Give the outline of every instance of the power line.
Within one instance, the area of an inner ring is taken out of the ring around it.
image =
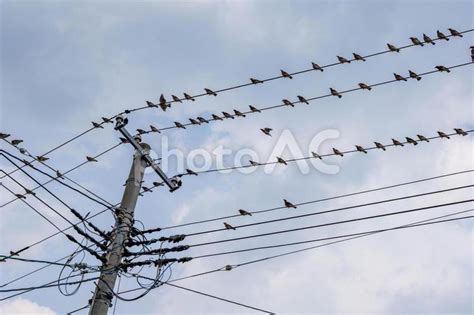
[[[262,237],[293,232],[323,227],[353,222],[372,219],[389,216],[427,210],[436,208],[461,204],[474,201],[474,199],[465,199],[467,200],[457,201],[453,202],[422,207],[399,211],[376,215],[369,216],[346,220],[338,221],[322,224],[308,226],[270,232],[240,237],[233,238],[207,242],[189,245],[190,248],[210,245],[242,240]]]

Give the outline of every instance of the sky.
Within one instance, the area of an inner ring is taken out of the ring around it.
[[[410,36],[436,35],[436,29],[447,33],[449,27],[462,31],[473,29],[473,1],[299,1],[4,1],[0,1],[1,30],[1,84],[0,131],[25,141],[20,145],[36,156],[91,127],[91,123],[127,109],[144,106],[146,100],[158,102],[160,95],[202,94],[204,88],[218,89],[248,82],[250,77],[261,79],[279,75],[281,69],[291,72],[309,68],[314,61],[321,65],[337,62],[336,55],[350,57],[353,52],[365,55],[385,50],[387,42],[399,46],[410,44]],[[182,286],[277,313],[469,314],[474,313],[473,284],[473,224],[466,220],[389,232],[208,275],[176,282]],[[447,73],[435,73],[417,81],[411,80],[315,101],[307,105],[272,110],[241,118],[143,136],[157,157],[166,155],[165,146],[186,156],[226,148],[233,152],[224,164],[229,167],[236,155],[252,151],[263,161],[276,158],[274,149],[296,143],[301,152],[287,149],[280,153],[286,159],[310,154],[319,138],[318,153],[329,153],[333,147],[348,151],[356,145],[371,146],[374,141],[386,143],[409,136],[435,136],[438,129],[451,134],[453,128],[473,129],[473,71],[470,64]],[[254,211],[282,206],[284,198],[296,203],[369,189],[473,168],[473,136],[459,137],[406,147],[329,158],[305,170],[294,164],[276,166],[271,172],[261,168],[247,175],[237,171],[183,177],[183,187],[172,193],[162,187],[139,198],[134,217],[150,229],[234,214],[240,208]],[[196,116],[208,117],[213,113],[280,104],[283,98],[309,97],[327,94],[330,86],[340,91],[356,87],[358,82],[375,83],[393,79],[393,73],[426,72],[438,65],[450,66],[471,61],[472,32],[456,38],[347,64],[273,81],[173,105],[169,110],[149,109],[129,115],[129,129],[169,126]],[[470,203],[397,216],[191,249],[182,255],[190,256],[325,237],[401,225],[472,208]],[[191,237],[181,244],[193,244],[384,213],[472,198],[472,188],[279,223]],[[136,302],[113,301],[116,314],[246,314],[254,311],[163,285]],[[112,204],[119,203],[134,151],[131,146],[123,145],[67,175]],[[255,216],[229,219],[235,225],[472,184],[472,172],[457,176]],[[23,247],[55,232],[53,227],[20,201],[16,201],[0,208],[0,254]],[[1,314],[64,314],[87,304],[95,285],[85,282],[74,296],[62,296],[56,288],[37,290],[0,302]],[[120,134],[107,124],[50,154],[47,163],[55,169],[67,170],[117,143]],[[199,259],[173,266],[173,279],[300,248],[294,246]],[[21,258],[55,260],[74,252],[75,246],[59,235],[23,253]],[[99,212],[103,207],[54,182],[46,186],[82,214]],[[5,283],[34,269],[40,265],[11,260],[0,265],[0,282]],[[36,286],[59,278],[60,267],[49,267],[4,288]],[[158,232],[155,237],[221,228],[221,221]],[[74,219],[66,207],[40,188],[37,194],[70,220]],[[30,196],[27,200],[59,226],[65,227],[69,224]],[[113,224],[113,216],[106,212],[92,221],[105,230]],[[169,176],[179,173],[177,161],[173,158],[162,162]],[[136,280],[122,277],[120,291],[137,287]],[[28,187],[36,186],[27,176],[17,171],[13,177]],[[19,194],[24,191],[7,177],[0,182]],[[0,204],[12,200],[12,195],[1,186]],[[144,186],[158,180],[157,175],[147,170]],[[20,157],[19,151],[2,141],[0,148]],[[2,157],[0,168],[8,172],[14,167]],[[258,129],[271,126],[273,137],[266,136]],[[40,182],[48,178],[29,170]],[[87,263],[98,264],[93,258],[86,256]],[[241,163],[246,164],[249,156],[241,156]],[[203,166],[198,157],[194,167]],[[143,274],[153,275],[150,267]]]

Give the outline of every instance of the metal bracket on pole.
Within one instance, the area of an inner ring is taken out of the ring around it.
[[[153,160],[140,144],[125,128],[128,122],[128,119],[121,116],[117,116],[116,119],[116,123],[115,130],[118,130],[136,150],[140,153],[142,158],[146,161],[149,166],[153,168],[158,175],[169,188],[171,193],[181,187],[181,180],[173,178],[170,179]]]

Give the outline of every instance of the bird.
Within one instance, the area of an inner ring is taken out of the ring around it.
[[[429,44],[435,45],[435,43],[428,35],[424,34],[423,35],[423,40],[427,43],[431,43]]]
[[[393,45],[389,43],[387,43],[387,47],[388,47],[390,51],[395,52],[400,52],[400,49]]]
[[[350,61],[343,57],[339,56],[337,56],[338,61],[341,63],[350,63]]]
[[[450,69],[444,66],[440,65],[434,67],[436,68],[436,69],[441,72],[445,72],[449,73],[451,72]]]
[[[63,174],[58,170],[56,170],[56,177],[59,178],[64,179]]]
[[[246,117],[246,115],[239,111],[234,109],[234,112],[236,116],[242,117]]]
[[[87,161],[90,162],[97,162],[99,161],[94,158],[95,157],[86,156]]]
[[[289,106],[294,107],[294,104],[290,101],[286,99],[283,99],[282,101],[284,105],[285,105]]]
[[[112,119],[107,118],[105,117],[101,117],[102,121],[105,123],[113,123]]]
[[[245,216],[251,216],[253,215],[249,212],[243,209],[239,209],[238,211],[240,215]]]
[[[339,98],[342,98],[342,94],[341,96],[338,91],[333,88],[330,88],[331,95],[336,96]]]
[[[318,154],[312,151],[311,152],[312,156],[315,158],[322,160],[322,157]]]
[[[420,141],[424,141],[429,142],[429,141],[425,136],[418,134],[417,135],[417,136],[419,140]]]
[[[261,128],[260,130],[266,135],[271,136],[271,133],[272,129],[267,127],[265,128]]]
[[[226,112],[222,112],[223,116],[226,118],[236,119],[233,117],[233,116]]]
[[[288,208],[295,208],[295,209],[298,207],[296,206],[287,200],[285,199],[283,199],[285,207]]]
[[[293,77],[287,72],[283,70],[279,70],[281,71],[281,75],[284,77],[291,79],[293,79]]]
[[[183,93],[184,96],[186,100],[196,101],[195,100],[193,97],[186,93]]]
[[[320,70],[322,72],[325,70],[322,68],[317,64],[313,62],[312,61],[312,66],[314,70]]]
[[[225,222],[223,222],[223,223],[225,227],[225,229],[229,229],[236,230],[236,228],[229,224]]]
[[[152,183],[154,187],[162,186],[165,184],[162,182],[152,182]]]
[[[438,134],[440,138],[445,138],[450,139],[450,137],[448,135],[441,131],[437,131]]]
[[[30,194],[34,196],[36,196],[36,192],[35,194],[32,190],[25,188],[24,187],[25,191],[25,194]]]
[[[392,138],[392,141],[395,146],[402,146],[403,147],[404,146],[403,143],[402,143],[397,140]]]
[[[180,98],[175,95],[171,95],[172,98],[174,102],[177,102],[182,103],[182,100]]]
[[[147,131],[146,131],[142,129],[139,128],[135,130],[139,133],[138,134],[142,135],[143,134],[147,134]]]
[[[48,160],[50,159],[44,156],[37,156],[36,158],[39,162],[43,162]]]
[[[186,169],[187,175],[193,175],[198,176],[198,172],[197,174],[195,171],[188,169]]]
[[[167,108],[172,106],[169,104],[167,104],[167,102],[163,94],[160,95],[159,104],[160,108],[164,111],[166,111]]]
[[[356,53],[353,53],[354,59],[357,60],[366,62],[365,61],[367,60],[365,59],[360,55]]]
[[[372,88],[366,84],[364,83],[358,83],[358,84],[361,89],[365,89],[370,91]]]
[[[174,123],[177,128],[187,129],[186,128],[184,125],[179,122],[175,121]]]
[[[212,90],[208,88],[206,88],[204,89],[207,95],[210,95],[217,96],[217,93]]]
[[[157,107],[159,106],[155,104],[150,101],[146,101],[147,106],[150,107]]]
[[[462,129],[460,128],[454,128],[455,132],[459,135],[466,136],[469,134]]]
[[[422,78],[417,74],[413,71],[409,70],[409,76],[412,78],[418,80],[416,81],[420,81]]]
[[[256,166],[261,165],[259,163],[252,160],[249,160],[250,165],[252,166]]]
[[[23,154],[27,155],[28,151],[24,148],[18,148],[18,150],[19,150],[21,154]]]
[[[0,133],[0,139],[5,139],[9,137],[10,135],[11,134],[4,133]]]
[[[255,107],[251,105],[249,105],[249,107],[252,112],[256,112],[261,113],[261,111]]]
[[[437,35],[439,39],[443,39],[447,41],[449,41],[449,38],[444,34],[438,30],[437,31]]]
[[[198,116],[197,119],[199,122],[204,123],[209,123],[208,120],[207,120],[204,118],[200,116]]]
[[[197,125],[200,125],[200,123],[194,119],[190,118],[189,117],[189,122],[190,120],[191,124]]]
[[[357,151],[362,152],[366,154],[367,154],[367,152],[362,146],[358,145],[356,145],[356,147]]]
[[[281,157],[277,157],[277,162],[282,164],[287,165],[287,162],[283,159]]]
[[[298,98],[300,102],[305,103],[309,105],[309,102],[305,99],[306,98],[300,95],[298,95],[297,98]]]
[[[401,80],[406,81],[408,80],[402,76],[398,74],[394,73],[394,76],[397,81],[403,81]]]
[[[406,137],[406,139],[407,143],[408,143],[412,144],[416,146],[418,144],[417,141],[416,141],[413,139],[409,137]]]
[[[125,110],[124,111],[125,114],[130,114],[131,112],[131,110],[127,109]]]
[[[126,138],[122,137],[118,138],[120,139],[122,143],[128,143],[129,142]]]
[[[251,83],[254,84],[265,83],[262,81],[254,78],[250,78]]]
[[[470,46],[471,52],[471,59],[474,64],[474,46]]]
[[[424,46],[424,45],[418,38],[414,37],[410,37],[410,40],[414,43],[412,44],[417,45]]]
[[[338,150],[339,149],[333,148],[333,151],[335,155],[338,155],[342,157],[344,156],[343,153]]]
[[[15,139],[11,141],[11,144],[15,146],[16,146],[24,141],[19,139]]]
[[[456,30],[451,28],[448,28],[448,29],[451,34],[452,35],[456,37],[456,36],[461,37],[463,37],[463,35]]]
[[[378,142],[374,142],[374,144],[375,144],[377,148],[382,149],[384,151],[386,151],[386,149],[384,145]]]
[[[142,186],[143,192],[152,192],[152,189],[145,186]]]
[[[92,124],[94,128],[103,128],[101,129],[105,128],[100,124],[92,121]]]
[[[215,120],[224,120],[222,118],[214,114],[212,114],[212,118]]]
[[[149,126],[152,133],[153,132],[161,133],[159,129],[152,125]]]
[[[16,197],[20,199],[26,199],[26,197],[24,195],[20,194],[15,194]]]

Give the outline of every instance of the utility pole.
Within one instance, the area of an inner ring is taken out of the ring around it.
[[[126,243],[134,223],[134,212],[135,208],[142,184],[145,168],[150,165],[172,192],[181,186],[181,181],[177,178],[168,178],[164,172],[154,163],[149,154],[151,149],[149,145],[145,143],[141,143],[141,137],[137,136],[132,136],[125,128],[129,120],[121,116],[117,116],[115,130],[120,131],[130,144],[136,149],[131,169],[126,184],[120,207],[115,209],[116,217],[116,221],[114,231],[111,236],[111,241],[107,247],[106,263],[103,264],[99,280],[93,297],[91,301],[89,315],[106,315],[114,297],[113,291],[119,270]]]

